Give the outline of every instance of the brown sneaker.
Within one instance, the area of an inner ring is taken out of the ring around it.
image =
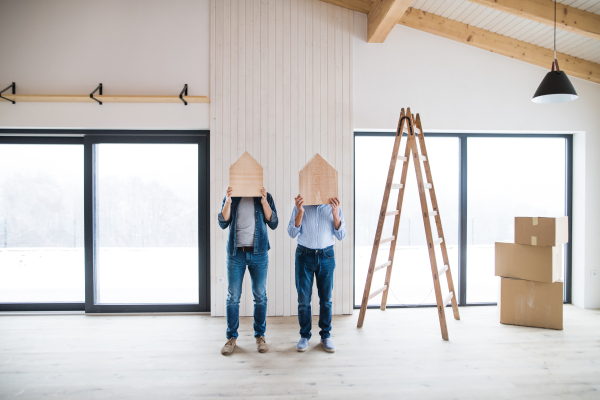
[[[234,349],[236,345],[236,339],[234,338],[229,338],[226,343],[221,350],[221,354],[224,355],[228,355],[232,354]]]
[[[268,345],[267,345],[264,337],[262,336],[260,336],[256,338],[257,349],[259,353],[264,353],[268,351],[269,349]]]

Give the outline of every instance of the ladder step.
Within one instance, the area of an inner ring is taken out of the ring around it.
[[[453,291],[449,292],[443,300],[443,306],[445,306],[450,302],[454,295]]]
[[[397,184],[393,184],[391,185],[391,189],[401,189],[403,188],[403,184],[399,183]]]
[[[438,270],[438,277],[445,273],[448,269],[449,268],[448,265],[444,265],[443,267]]]
[[[374,297],[381,293],[387,289],[387,285],[384,285],[384,286],[380,288],[376,291],[369,295],[369,300]]]
[[[417,136],[418,135],[421,134],[421,130],[419,128],[415,127],[413,127],[413,130]],[[409,130],[407,126],[405,126],[403,130],[403,133],[407,133],[408,135]]]
[[[430,218],[432,216],[436,216],[438,215],[437,211],[432,211],[430,212],[429,213]]]
[[[427,189],[432,189],[432,184],[430,183],[424,183],[424,187]]]
[[[395,211],[390,211],[386,212],[385,216],[388,217],[388,216],[392,216],[400,214],[400,211],[398,210],[393,210]]]
[[[407,161],[407,157],[403,156],[398,156],[397,160],[398,159],[400,161],[406,162]]]
[[[443,242],[443,238],[439,238],[433,241],[433,245],[438,245],[442,243]]]
[[[421,154],[419,154],[419,157],[421,161],[427,161],[427,160],[426,156],[425,156]]]
[[[375,267],[374,270],[374,272],[387,267],[393,263],[390,261],[388,261],[384,263]]]
[[[380,244],[381,244],[393,241],[395,238],[395,236],[393,236],[380,240]]]

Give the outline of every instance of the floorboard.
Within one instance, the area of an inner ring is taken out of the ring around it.
[[[297,317],[271,317],[267,319],[267,341],[272,349],[266,354],[257,354],[253,338],[251,318],[241,318],[239,345],[232,356],[226,357],[219,354],[225,339],[225,319],[201,315],[90,316],[80,315],[0,315],[0,399],[30,399],[49,398],[72,399],[181,399],[226,397],[235,398],[332,398],[515,399],[600,399],[600,311],[565,305],[564,331],[559,331],[503,325],[498,323],[497,307],[468,307],[460,309],[462,321],[448,320],[449,342],[441,340],[435,308],[368,310],[364,327],[356,329],[357,315],[334,317],[332,337],[337,347],[336,354],[325,353],[318,343],[317,318],[313,323],[314,335],[306,353],[295,352],[298,335]]]

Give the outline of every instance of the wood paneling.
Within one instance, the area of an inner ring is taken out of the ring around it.
[[[383,43],[399,19],[405,12],[411,3],[412,0],[377,0],[368,13],[367,28],[367,39],[368,43]]]
[[[227,291],[226,257],[225,250],[227,232],[218,227],[217,220],[228,181],[229,166],[247,150],[263,166],[265,188],[274,196],[279,218],[279,227],[274,231],[270,231],[269,274],[267,283],[268,315],[297,315],[297,297],[294,278],[296,241],[288,237],[287,226],[299,189],[298,172],[317,151],[339,171],[339,192],[348,231],[347,239],[336,245],[336,266],[333,305],[335,314],[350,314],[353,308],[353,253],[352,248],[353,216],[352,50],[353,18],[352,11],[316,0],[211,0],[211,88],[211,140],[211,306],[213,316],[224,316]],[[253,303],[249,278],[246,274],[239,315],[253,315]],[[318,296],[313,295],[313,313],[318,314]]]

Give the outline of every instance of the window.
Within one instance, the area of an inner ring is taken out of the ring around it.
[[[385,186],[395,136],[391,136],[357,136],[355,142],[355,225],[355,305],[360,306]],[[409,165],[403,202],[390,289],[387,302],[389,306],[398,305],[435,304],[435,297],[419,197],[414,166],[411,160]],[[430,166],[434,179],[438,204],[444,225],[444,231],[450,264],[454,277],[458,277],[458,208],[459,174],[459,140],[455,137],[432,137],[427,139],[427,150],[430,160]],[[389,244],[383,244],[379,248],[377,265],[387,261],[390,248]],[[373,291],[384,285],[385,271],[375,273],[371,286]],[[393,219],[389,218],[385,222],[382,237],[392,236]],[[388,211],[395,210],[397,205],[398,191],[394,189],[390,196]],[[399,182],[403,163],[398,161],[393,182]],[[377,296],[369,301],[369,305],[380,305],[381,296]],[[407,140],[403,137],[399,154],[403,154]],[[439,264],[442,260],[438,245],[436,257]],[[435,233],[435,224],[431,226]],[[428,202],[428,209],[432,208]]]
[[[0,130],[0,277],[0,311],[81,310],[88,312],[189,312],[210,310],[209,247],[209,158],[208,131],[134,131],[28,130]]]
[[[494,242],[499,241],[513,242],[514,216],[571,216],[572,135],[460,134],[446,134],[426,133],[426,143],[455,287],[458,291],[459,305],[496,303],[498,282],[494,274]],[[355,307],[360,307],[388,170],[395,133],[356,132],[355,140]],[[424,246],[425,238],[413,162],[409,166],[393,269],[387,303],[389,307],[428,305],[435,304],[429,256]],[[570,302],[571,243],[565,245],[565,301]],[[371,288],[372,292],[383,286],[385,272],[375,272]],[[379,249],[377,264],[387,261],[389,247],[384,244]],[[393,219],[387,218],[382,237],[391,237]],[[396,209],[397,191],[392,191],[387,210]],[[369,306],[379,306],[382,296],[376,296],[369,301]],[[394,182],[399,182],[402,163],[398,162]],[[438,248],[436,252],[436,261],[440,267],[441,253]],[[399,154],[404,154],[405,137]],[[447,291],[447,285],[442,281],[442,292]]]
[[[83,145],[69,144],[0,144],[0,303],[83,303],[85,299],[84,270],[83,197]]]
[[[98,157],[96,186],[98,237],[97,272],[97,302],[110,304],[161,303],[198,303],[198,144],[99,144],[97,152]]]
[[[521,138],[517,137],[483,138],[470,137],[468,141],[468,167],[467,268],[468,272],[467,289],[467,299],[468,303],[497,302],[499,285],[494,274],[494,242],[505,242],[514,243],[514,216],[565,216],[566,198],[565,140],[561,138]]]

